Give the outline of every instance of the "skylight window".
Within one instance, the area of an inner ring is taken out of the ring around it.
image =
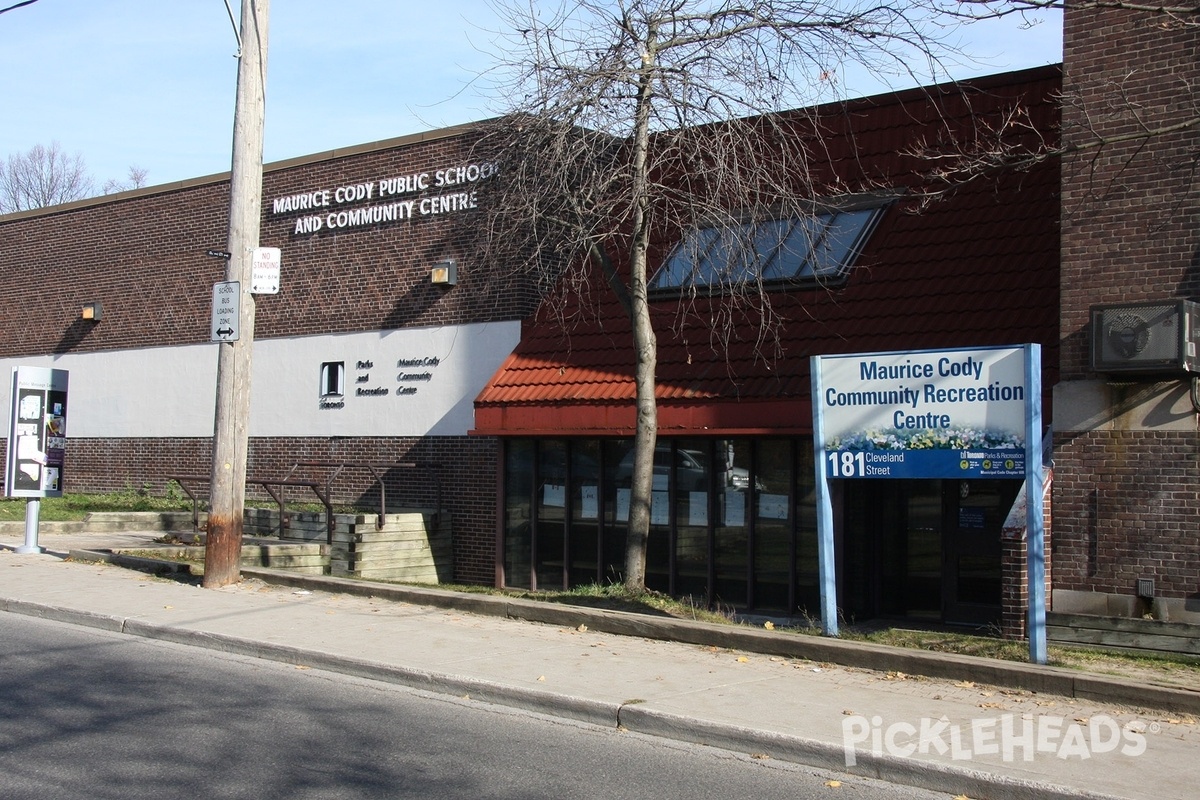
[[[820,282],[840,279],[847,273],[882,213],[883,205],[862,208],[825,210],[811,215],[755,221],[721,227],[704,227],[693,230],[676,246],[651,282],[651,289],[661,289],[752,282]]]

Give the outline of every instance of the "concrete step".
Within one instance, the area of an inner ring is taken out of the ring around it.
[[[191,531],[193,526],[191,513],[183,511],[171,511],[167,512],[92,512],[87,515],[83,524],[83,531],[91,533],[145,531],[162,532]],[[205,515],[201,515],[201,524],[206,520]]]
[[[191,512],[91,512],[81,521],[53,521],[39,520],[38,529],[40,533],[103,533],[126,532],[175,532],[192,530]],[[0,532],[8,536],[24,533],[24,520],[0,522]],[[201,514],[202,525],[206,518]]]
[[[256,566],[292,570],[301,570],[315,574],[322,574],[327,567],[328,557],[322,545],[280,544],[248,542],[243,544],[240,562],[242,566]],[[193,545],[161,547],[144,547],[114,550],[114,552],[168,560],[203,561],[205,551],[203,546]]]
[[[84,521],[56,522],[39,521],[38,529],[39,533],[56,534],[80,533],[84,531]],[[7,537],[24,537],[25,525],[24,519],[14,521],[0,521],[0,535]]]

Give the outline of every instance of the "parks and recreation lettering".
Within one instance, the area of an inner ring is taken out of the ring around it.
[[[298,235],[384,223],[409,220],[415,217],[453,213],[477,208],[476,192],[471,185],[496,175],[497,167],[493,162],[482,162],[349,184],[332,189],[318,189],[279,197],[272,199],[271,212],[275,216],[302,211],[322,212],[297,217],[292,233]],[[431,190],[444,190],[429,196],[410,198],[403,197]],[[334,210],[334,206],[368,203],[363,207]],[[398,198],[390,202],[376,202],[390,198]]]
[[[919,383],[914,386],[901,384],[893,388],[844,391],[836,387],[827,387],[823,400],[827,407],[877,406],[896,406],[891,419],[893,427],[899,430],[951,428],[951,416],[940,409],[922,412],[921,405],[1009,402],[1025,402],[1025,389],[1024,385],[1010,385],[995,381],[989,383],[983,380],[984,363],[971,355],[959,361],[947,355],[929,362],[915,362],[910,359],[901,364],[890,364],[867,360],[859,362],[859,378],[862,383],[908,381],[933,381],[937,379],[958,379],[974,382],[968,385],[944,386],[934,382]]]
[[[375,366],[374,360],[356,360],[355,367],[357,371],[353,396],[361,398],[380,398],[392,396],[412,396],[417,394],[419,385],[431,383],[435,378],[434,370],[443,362],[439,356],[421,356],[409,358],[401,358],[396,361],[397,372],[394,379],[400,384],[393,389],[372,379],[372,371]],[[329,410],[345,408],[346,402],[340,393],[334,396],[322,398],[318,407]]]

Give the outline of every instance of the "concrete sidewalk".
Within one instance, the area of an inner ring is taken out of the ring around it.
[[[341,587],[333,580],[275,586],[253,578],[215,592],[109,565],[63,559],[65,552],[84,544],[94,547],[137,546],[159,534],[43,536],[39,542],[51,552],[27,556],[0,549],[0,609],[397,683],[624,729],[810,765],[836,773],[862,775],[974,798],[1052,798],[1057,797],[1194,798],[1196,791],[1191,765],[1200,751],[1200,729],[1194,714],[1160,711],[980,683],[973,662],[950,658],[947,669],[963,668],[959,678],[933,678],[743,650],[619,635],[595,630],[628,615],[555,607],[556,625],[513,619],[522,611],[496,616],[384,598],[299,588],[305,586]],[[854,645],[867,658],[875,647]]]

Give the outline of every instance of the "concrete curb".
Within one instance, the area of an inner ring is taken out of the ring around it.
[[[698,720],[626,704],[621,710],[621,721],[625,728],[642,734],[716,747],[730,751],[765,755],[777,759],[820,769],[843,773],[960,796],[964,795],[999,800],[1119,800],[1116,796],[1068,788],[1040,781],[1023,781],[1000,775],[922,760],[858,752],[855,766],[847,766],[844,749],[838,745],[791,735],[760,731],[744,727]]]
[[[59,607],[19,600],[0,598],[0,611],[15,613],[36,618],[45,619],[118,633],[124,633],[125,619],[115,616]]]
[[[1059,668],[805,635],[776,632],[742,626],[723,625],[506,597],[389,584],[244,566],[240,573],[273,585],[384,599],[489,616],[496,616],[568,627],[587,626],[591,631],[751,652],[873,670],[973,682],[1068,697],[1166,711],[1200,714],[1200,690],[1146,683]],[[170,571],[187,571],[187,565],[102,552],[71,550],[68,557],[81,561],[99,561],[148,570],[159,566]]]
[[[601,727],[618,727],[638,734],[721,748],[732,752],[760,753],[791,763],[935,791],[1004,800],[1121,800],[1113,796],[1080,791],[1041,782],[1016,781],[1005,776],[930,762],[859,753],[856,766],[847,767],[843,748],[826,742],[685,717],[644,708],[637,704],[616,704],[448,674],[395,666],[346,656],[218,634],[23,601],[0,599],[0,610],[150,639],[333,672],[591,724]]]

